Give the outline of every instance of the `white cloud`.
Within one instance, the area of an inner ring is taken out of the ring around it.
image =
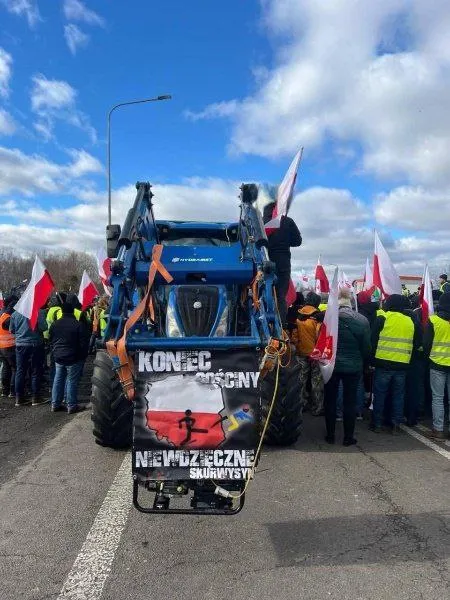
[[[12,56],[2,48],[0,46],[0,97],[8,98],[9,92],[9,84],[12,73]]]
[[[17,128],[16,124],[12,116],[6,111],[0,108],[0,135],[6,136],[14,134]]]
[[[72,21],[84,22],[91,25],[105,26],[105,20],[99,14],[88,8],[79,0],[64,0],[64,7],[63,5],[64,14],[67,20]]]
[[[238,153],[246,153],[272,157],[292,155],[301,144],[308,150],[331,140],[341,146],[352,142],[362,149],[360,165],[366,171],[385,178],[404,178],[412,183],[450,183],[450,36],[450,11],[445,0],[379,0],[375,2],[296,0],[264,0],[262,4],[267,31],[275,48],[274,65],[263,78],[256,80],[257,92],[239,101],[217,102],[194,114],[194,118],[229,117],[232,121],[231,151]]]
[[[61,80],[47,79],[43,74],[38,74],[32,77],[33,86],[31,92],[31,103],[32,109],[38,116],[38,121],[35,125],[35,129],[47,140],[52,137],[54,124],[56,120],[60,119],[86,132],[89,136],[92,142],[96,142],[97,137],[95,129],[92,126],[88,117],[77,108],[77,92],[68,82]]]
[[[33,28],[41,19],[38,7],[36,0],[0,0],[2,4],[3,4],[7,11],[18,16],[24,16],[27,20],[30,27]]]
[[[79,27],[74,24],[69,24],[64,26],[64,35],[68,46],[72,54],[75,55],[80,47],[81,48],[86,47],[89,41],[89,36],[80,30]]]
[[[236,100],[231,100],[231,101],[215,103],[208,106],[203,110],[199,112],[195,112],[190,110],[186,110],[184,114],[187,118],[195,122],[196,121],[204,119],[209,119],[234,116],[236,113],[239,105]]]
[[[50,80],[41,74],[32,77],[33,87],[31,97],[32,108],[35,112],[44,111],[50,109],[72,108],[75,103],[77,94],[76,90],[65,81],[55,80]]]
[[[38,193],[49,194],[66,193],[72,182],[87,175],[100,172],[103,168],[99,161],[83,150],[70,150],[71,162],[64,164],[58,164],[38,155],[28,155],[18,149],[0,147],[0,195],[10,194],[12,192],[18,192],[30,197]]]
[[[414,187],[408,186],[402,186],[392,190],[388,193],[379,195],[374,205],[375,215],[378,222],[385,226],[416,232],[444,232],[448,225],[445,217],[449,210],[450,202],[450,188],[438,189],[428,189],[421,186]]]

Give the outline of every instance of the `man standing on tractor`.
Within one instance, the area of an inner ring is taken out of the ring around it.
[[[282,216],[279,228],[270,233],[268,237],[269,249],[269,257],[271,261],[275,263],[277,279],[276,288],[278,308],[283,326],[286,326],[287,316],[287,306],[286,297],[288,290],[291,277],[291,247],[299,247],[302,243],[301,233],[293,219],[287,216]],[[264,207],[263,219],[265,224],[271,220],[275,206],[275,202],[271,202]]]

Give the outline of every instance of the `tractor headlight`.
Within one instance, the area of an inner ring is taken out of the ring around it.
[[[167,309],[166,318],[166,333],[168,337],[174,337],[172,338],[180,337],[184,337],[178,325],[175,314],[173,308],[169,305]]]
[[[229,312],[228,308],[228,304],[224,309],[214,335],[216,337],[223,337],[227,336],[228,330],[228,314]]]

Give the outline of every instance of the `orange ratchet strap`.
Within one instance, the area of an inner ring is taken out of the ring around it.
[[[118,340],[109,340],[106,344],[107,351],[116,366],[117,373],[125,395],[130,401],[134,400],[135,391],[134,382],[134,366],[128,355],[126,348],[126,339],[128,331],[139,321],[148,309],[151,320],[154,321],[154,312],[153,301],[151,293],[153,284],[158,271],[168,284],[174,279],[160,261],[163,249],[163,246],[158,244],[153,247],[152,254],[152,260],[149,270],[147,290],[145,295],[133,312],[126,321],[122,337]]]

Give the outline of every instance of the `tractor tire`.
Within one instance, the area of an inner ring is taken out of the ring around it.
[[[112,367],[112,361],[106,351],[100,349],[96,354],[92,379],[92,409],[93,433],[96,443],[102,446],[119,449],[131,447],[132,437],[133,404],[125,398],[119,380]]]
[[[279,369],[278,390],[264,441],[267,445],[280,446],[288,446],[294,444],[298,439],[301,433],[302,415],[302,402],[300,392],[300,365],[298,359],[293,355],[289,367]],[[263,427],[266,422],[272,401],[276,382],[276,368],[271,372],[267,373],[260,383],[260,392],[263,422]]]

